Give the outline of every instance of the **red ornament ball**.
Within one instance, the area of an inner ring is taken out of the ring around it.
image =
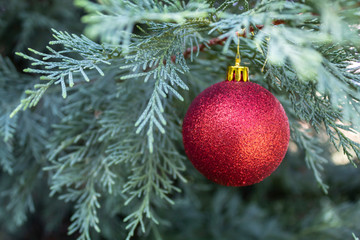
[[[280,102],[267,90],[256,83],[250,82],[224,81],[213,85],[201,92],[192,102],[183,121],[183,141],[186,154],[196,169],[209,179],[219,184],[230,186],[245,186],[257,183],[270,175],[278,167],[285,155],[288,147],[290,132],[288,119]]]

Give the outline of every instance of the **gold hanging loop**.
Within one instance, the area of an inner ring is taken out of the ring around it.
[[[241,61],[240,52],[240,37],[239,33],[237,33],[238,37],[237,49],[237,53],[235,59],[235,66],[229,66],[228,69],[227,77],[227,81],[241,81],[245,82],[249,80],[248,77],[248,71],[249,73],[248,67],[246,67],[240,66]]]
[[[240,52],[240,37],[238,36],[237,51],[236,57],[235,60],[235,66],[240,66],[241,61]]]

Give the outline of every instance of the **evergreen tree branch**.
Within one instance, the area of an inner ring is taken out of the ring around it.
[[[128,1],[108,0],[104,1],[100,4],[94,3],[88,0],[77,0],[76,4],[81,7],[85,8],[88,13],[83,19],[88,25],[86,32],[91,36],[94,37],[100,36],[102,41],[117,44],[121,43],[123,50],[127,52],[131,41],[131,37],[135,24],[140,24],[154,22],[165,22],[181,24],[190,19],[199,19],[207,17],[209,13],[215,11],[202,1],[192,0],[187,3],[180,3],[172,0],[162,1],[151,0],[145,1],[138,0]]]
[[[59,199],[69,202],[76,202],[74,213],[71,218],[72,223],[69,227],[68,232],[72,234],[78,231],[80,234],[78,239],[83,240],[87,240],[91,239],[90,233],[91,229],[100,232],[98,211],[100,207],[100,198],[107,194],[113,194],[113,188],[119,178],[119,174],[115,175],[108,160],[104,155],[110,140],[99,141],[100,135],[98,118],[101,111],[103,111],[106,105],[108,99],[102,94],[109,95],[109,89],[112,89],[114,83],[112,77],[108,78],[104,77],[104,82],[100,81],[94,83],[91,90],[95,94],[96,98],[91,97],[87,92],[77,91],[68,98],[71,104],[62,108],[66,117],[62,119],[61,123],[54,125],[55,133],[52,139],[50,139],[49,153],[50,165],[43,169],[50,172],[51,180],[51,195],[59,194]],[[94,110],[95,105],[99,107]]]
[[[86,34],[117,45],[100,45],[84,37],[54,31],[55,41],[49,42],[64,48],[48,48],[49,53],[32,50],[40,58],[19,54],[34,63],[29,73],[41,74],[46,82],[35,87],[15,111],[35,105],[42,96],[43,102],[34,112],[27,111],[9,118],[15,99],[32,78],[21,75],[0,58],[0,96],[6,96],[0,100],[0,164],[7,173],[0,174],[2,198],[0,204],[10,206],[7,214],[22,222],[32,205],[33,186],[38,185],[38,175],[43,166],[44,146],[48,145],[50,163],[45,169],[50,179],[51,191],[64,201],[73,203],[74,211],[68,233],[80,232],[80,240],[90,240],[92,229],[111,239],[115,238],[100,221],[106,216],[124,216],[129,238],[147,231],[149,225],[157,225],[164,213],[157,207],[163,203],[185,202],[180,195],[178,199],[171,194],[179,190],[179,180],[185,181],[180,129],[181,121],[172,115],[179,101],[186,98],[182,90],[188,90],[189,64],[187,58],[192,59],[207,47],[224,44],[223,51],[233,50],[240,34],[243,60],[249,65],[254,80],[277,93],[289,103],[286,108],[290,113],[293,140],[305,151],[305,160],[323,191],[329,189],[322,177],[326,162],[314,131],[303,131],[297,122],[304,119],[317,131],[326,131],[335,147],[343,150],[350,160],[360,155],[360,145],[347,137],[346,132],[357,131],[360,112],[359,97],[360,76],[356,73],[360,68],[347,68],[349,62],[359,60],[358,50],[359,40],[349,31],[347,19],[358,25],[358,2],[353,0],[323,1],[242,1],[243,9],[232,5],[240,1],[177,1],[103,0],[96,3],[90,0],[77,0],[77,4],[85,8],[88,14],[84,19],[88,24]],[[192,199],[187,209],[195,212],[183,216],[186,222],[210,221],[211,237],[233,239],[247,231],[238,227],[252,217],[261,221],[255,226],[251,236],[274,236],[274,219],[270,222],[261,208],[239,204],[239,194],[230,195],[223,189],[215,192],[209,219],[199,212]],[[212,79],[221,79],[221,74],[235,54],[231,51],[219,55],[218,48],[210,49],[191,65],[191,94],[207,86]],[[85,88],[77,86],[60,109],[60,102],[49,101],[44,94],[53,84],[61,84],[64,97],[71,87],[78,85],[82,78],[93,83]],[[320,221],[320,225],[311,226],[301,235],[306,237],[321,231],[328,234],[330,227],[340,227],[332,222]],[[47,113],[37,114],[41,111],[53,112],[62,119],[53,128],[53,136],[50,141],[46,133],[53,122]],[[21,180],[9,183],[9,191],[2,191],[8,173]],[[288,229],[279,233],[279,239],[289,239]],[[231,235],[225,235],[224,225],[230,229]],[[204,225],[191,227],[189,231],[201,229]],[[330,207],[321,214],[322,220],[329,211]],[[101,82],[96,80],[99,74],[104,76]],[[201,192],[196,198],[205,198]],[[337,216],[343,213],[336,208]],[[215,39],[215,32],[221,33]],[[10,202],[18,197],[18,201]],[[117,203],[104,204],[113,201]]]
[[[293,72],[291,75],[291,70],[287,68],[267,65],[267,73],[265,75],[272,85],[279,89],[285,89],[288,93],[293,109],[294,113],[299,119],[304,120],[309,123],[317,132],[321,131],[325,127],[326,132],[330,138],[330,142],[339,150],[340,146],[351,162],[353,162],[353,157],[350,152],[352,149],[359,158],[360,145],[347,137],[344,132],[350,132],[354,131],[351,127],[342,123],[343,119],[341,112],[337,105],[333,105],[328,94],[321,95],[312,82],[307,83],[299,80]],[[295,133],[293,138],[306,153],[306,162],[309,168],[313,170],[315,177],[322,189],[326,192],[328,187],[324,184],[320,177],[320,173],[324,167],[320,167],[328,161],[320,156],[321,150],[313,143],[317,139],[312,139],[297,130],[300,126],[295,126],[291,131]],[[359,115],[355,112],[353,114],[353,118]]]
[[[158,221],[153,212],[152,205],[155,196],[171,204],[175,203],[167,196],[174,191],[180,192],[179,188],[175,187],[169,177],[170,176],[175,179],[178,178],[183,181],[185,180],[181,173],[185,168],[182,162],[184,159],[177,151],[175,147],[171,142],[172,140],[167,140],[165,139],[158,141],[159,147],[156,146],[153,153],[149,153],[147,150],[142,154],[137,157],[135,155],[132,164],[138,163],[132,169],[132,173],[129,178],[128,182],[124,186],[123,193],[130,195],[125,203],[126,206],[137,198],[141,199],[139,204],[134,211],[123,220],[128,223],[127,228],[129,232],[127,239],[130,239],[133,235],[138,226],[140,226],[143,233],[145,233],[145,220],[149,219],[158,225]],[[135,153],[139,151],[138,149],[142,148],[143,141],[138,141],[131,144],[135,145]],[[126,155],[130,155],[131,153],[127,151]],[[166,137],[163,134],[161,138]]]
[[[1,203],[4,207],[4,212],[8,215],[7,220],[8,225],[19,226],[23,224],[27,218],[27,214],[34,211],[33,195],[35,190],[39,185],[39,180],[43,158],[47,125],[42,118],[40,118],[37,112],[32,113],[26,112],[12,119],[16,119],[16,129],[7,142],[0,138],[0,158],[4,164],[5,172],[0,172],[1,191],[0,197]],[[13,103],[21,90],[23,81],[29,79],[23,76],[19,76],[20,78],[0,78],[0,82],[6,81],[8,84],[3,90],[8,91],[9,97],[1,99],[0,105],[3,105],[5,100],[11,100],[6,104],[9,104],[6,114],[7,118]],[[10,83],[18,83],[13,88],[9,88]],[[12,82],[7,82],[9,80],[15,80]],[[17,94],[12,95],[13,92]]]
[[[354,240],[359,240],[359,238],[353,233],[352,233]]]
[[[223,45],[228,39],[228,37],[221,38],[217,37],[216,37],[209,40],[205,43],[200,44],[191,48],[187,48],[184,52],[183,54],[185,58],[189,58],[193,52],[195,52],[204,51],[206,47],[207,48],[217,45]],[[265,25],[256,25],[255,27],[251,26],[249,26],[249,31],[247,31],[244,29],[243,28],[241,32],[236,32],[236,35],[239,37],[247,37],[246,33],[249,32],[253,35],[255,30],[260,30],[265,27],[263,26]],[[276,20],[272,22],[274,26],[286,23],[282,20]],[[174,55],[172,59],[176,59]]]
[[[24,99],[22,99],[20,104],[13,110],[10,116],[12,117],[20,110],[35,106],[49,87],[55,84],[60,84],[62,89],[62,95],[65,99],[67,95],[66,85],[73,87],[74,85],[74,74],[79,73],[82,75],[85,81],[90,82],[89,78],[84,70],[89,69],[95,69],[100,75],[104,75],[103,71],[97,66],[100,64],[110,64],[109,57],[113,52],[108,48],[98,44],[83,36],[70,35],[69,33],[65,32],[57,31],[53,29],[55,41],[52,41],[48,44],[53,45],[58,44],[63,45],[64,49],[65,50],[57,51],[49,47],[46,48],[51,52],[49,53],[42,53],[32,49],[28,49],[43,58],[38,59],[22,53],[17,53],[17,55],[29,60],[33,61],[32,66],[43,66],[44,69],[27,68],[23,71],[30,73],[41,74],[41,80],[48,81],[43,84],[37,84],[34,86],[34,90],[26,90],[25,92],[28,96]],[[71,54],[76,54],[79,59],[72,58]],[[66,77],[68,80],[68,84],[66,84]]]
[[[94,83],[93,90],[99,91],[99,83],[106,87],[106,91],[102,90],[107,97],[99,96],[99,99],[92,99],[80,92],[71,95],[68,100],[72,102],[72,107],[64,107],[66,116],[56,127],[55,139],[52,139],[50,160],[52,164],[44,169],[52,173],[51,194],[60,193],[60,199],[77,202],[72,220],[73,222],[69,229],[69,234],[79,230],[80,234],[79,239],[90,239],[89,229],[93,228],[99,232],[98,217],[99,200],[100,195],[115,194],[112,187],[120,182],[122,177],[129,176],[129,180],[124,186],[124,192],[129,196],[126,203],[135,202],[140,202],[139,208],[134,210],[134,214],[129,214],[129,234],[134,233],[131,229],[136,229],[138,224],[143,225],[148,218],[155,220],[155,214],[152,209],[152,204],[155,196],[168,202],[173,202],[168,196],[172,191],[179,191],[172,179],[180,179],[185,181],[181,173],[184,169],[183,158],[177,151],[176,147],[172,142],[176,137],[169,139],[173,134],[166,135],[158,134],[154,135],[158,144],[154,147],[154,152],[150,153],[144,144],[148,139],[133,132],[133,121],[139,110],[134,112],[132,108],[144,100],[133,96],[138,96],[138,92],[144,91],[146,84],[139,91],[139,85],[129,81],[120,85],[124,87],[120,92],[124,94],[110,93],[114,88],[112,79],[106,79],[107,83],[99,82]],[[100,107],[98,114],[90,111],[85,114],[79,110],[86,106],[94,106],[88,101],[95,101]],[[122,167],[115,171],[115,166],[121,164]],[[175,127],[171,121],[169,128],[174,129]],[[110,99],[111,105],[103,105]],[[129,171],[124,170],[124,166],[129,166]],[[118,105],[119,101],[127,104]],[[177,132],[176,140],[180,136]],[[67,193],[62,193],[64,189]]]
[[[13,148],[11,145],[7,144],[3,141],[0,141],[0,156],[2,156],[0,159],[0,166],[4,171],[10,175],[13,173],[14,156],[13,155]]]
[[[15,103],[19,97],[19,91],[21,91],[26,82],[32,80],[32,78],[18,73],[16,68],[8,58],[4,58],[0,55],[0,96],[2,96],[0,100],[0,165],[7,173],[12,174],[13,172],[13,167],[15,163],[14,159],[15,159],[14,155],[15,137],[17,131],[19,118],[16,115],[14,118],[10,118],[9,116],[14,107]]]
[[[330,201],[326,200],[321,203],[319,212],[314,216],[309,216],[305,219],[308,223],[304,225],[302,229],[298,232],[297,236],[294,236],[294,239],[298,239],[329,238],[340,239],[346,235],[350,237],[353,236],[353,231],[358,231],[358,227],[354,221],[354,220],[360,216],[360,213],[358,209],[360,203],[344,203],[337,205]],[[324,216],[332,216],[327,218]]]
[[[149,101],[143,112],[136,122],[137,130],[138,134],[146,127],[146,132],[148,139],[148,145],[151,153],[153,149],[154,138],[153,133],[156,127],[163,134],[165,131],[163,126],[166,125],[166,120],[163,116],[164,109],[162,99],[166,99],[169,94],[173,95],[183,102],[183,96],[175,89],[179,87],[187,91],[188,88],[179,75],[189,71],[186,63],[184,53],[186,48],[186,44],[190,44],[190,49],[194,49],[193,44],[199,49],[198,43],[202,37],[195,31],[199,29],[194,28],[194,24],[198,25],[199,23],[191,21],[183,25],[165,24],[153,24],[150,29],[154,32],[152,36],[143,40],[132,46],[132,52],[134,53],[127,56],[128,64],[122,66],[122,69],[131,69],[133,73],[123,76],[122,79],[135,78],[144,77],[144,82],[154,82],[153,91],[149,97]],[[191,50],[190,56],[193,55]]]
[[[173,191],[181,191],[175,185],[174,180],[178,179],[185,182],[186,181],[182,174],[185,169],[183,162],[184,158],[179,152],[174,142],[180,137],[180,131],[179,127],[168,113],[164,112],[165,118],[171,121],[164,128],[173,130],[165,135],[158,132],[154,133],[155,143],[152,154],[146,146],[147,139],[144,137],[144,133],[140,134],[133,133],[133,122],[139,111],[129,111],[129,107],[138,105],[144,100],[133,96],[137,96],[145,89],[149,89],[145,84],[140,90],[137,83],[127,82],[122,91],[131,91],[131,95],[120,94],[122,101],[128,103],[125,105],[114,104],[109,111],[103,111],[102,118],[98,121],[102,124],[101,133],[101,139],[111,139],[111,143],[106,150],[106,161],[109,166],[117,165],[126,166],[127,171],[122,170],[122,174],[128,176],[127,180],[122,188],[122,193],[126,195],[125,206],[133,206],[132,212],[127,212],[127,217],[123,220],[128,223],[126,228],[128,229],[128,240],[135,234],[136,229],[140,226],[142,232],[146,231],[146,225],[149,220],[155,223],[158,223],[154,207],[154,203],[160,200],[173,204],[173,202],[169,196]],[[123,123],[118,125],[119,120]],[[169,105],[171,103],[167,103],[163,106]]]
[[[318,145],[317,139],[312,137],[309,133],[299,130],[300,126],[298,124],[291,128],[292,137],[301,149],[305,151],[305,160],[307,167],[313,171],[315,179],[323,191],[324,193],[328,193],[329,185],[325,184],[322,177],[322,173],[324,169],[323,165],[329,162],[327,159],[321,156],[321,153],[324,151]]]
[[[14,163],[14,155],[13,157],[14,145],[13,140],[17,127],[18,118],[16,117],[11,119],[9,116],[11,110],[8,108],[3,108],[5,111],[0,110],[0,157],[0,166],[8,173],[12,175],[13,171],[12,167]]]
[[[94,184],[93,179],[87,181],[84,190],[75,190],[70,192],[71,198],[67,195],[62,195],[61,199],[77,199],[77,203],[75,206],[75,212],[71,218],[72,223],[69,227],[68,233],[72,234],[77,231],[79,231],[80,235],[77,240],[90,240],[90,227],[92,227],[98,232],[100,232],[100,229],[98,225],[99,219],[97,216],[97,209],[100,208],[99,200],[100,194],[96,192]]]
[[[28,212],[34,212],[35,208],[32,195],[32,191],[37,184],[38,176],[39,171],[40,173],[40,168],[38,165],[34,165],[27,171],[22,175],[18,177],[16,184],[12,184],[10,188],[1,192],[0,198],[8,199],[8,203],[6,206],[6,211],[12,214],[12,216],[9,220],[13,220],[17,226],[21,225],[26,221]]]

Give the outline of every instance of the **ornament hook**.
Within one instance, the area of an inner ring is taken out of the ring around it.
[[[237,52],[235,59],[235,66],[240,66],[241,61],[240,52],[240,38],[238,34]]]
[[[235,57],[235,66],[229,66],[228,69],[227,77],[227,81],[241,81],[245,82],[249,80],[248,77],[248,67],[240,66],[241,61],[240,52],[240,36],[237,32],[238,38],[237,49],[237,53]]]

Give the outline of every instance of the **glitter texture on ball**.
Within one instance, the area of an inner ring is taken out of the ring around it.
[[[183,121],[183,141],[186,154],[196,169],[209,179],[219,184],[229,186],[245,186],[257,183],[267,177],[279,166],[287,151],[290,134],[288,118],[280,102],[267,90],[256,83],[248,82],[224,81],[213,85],[201,92],[192,102]]]

